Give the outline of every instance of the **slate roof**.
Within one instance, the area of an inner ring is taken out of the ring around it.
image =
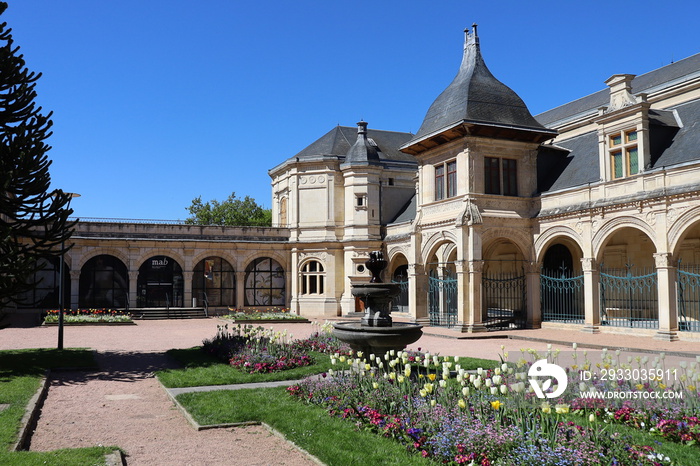
[[[347,153],[343,164],[344,166],[353,165],[377,165],[381,164],[378,153],[378,147],[375,141],[367,137],[367,123],[361,120],[358,124],[357,138],[355,142]]]
[[[674,126],[664,118],[650,118],[651,127],[650,132],[651,160],[653,168],[661,168],[700,159],[700,100],[696,100],[671,108],[677,113],[681,127]]]
[[[467,33],[464,48],[463,59],[458,72],[451,84],[440,94],[430,107],[416,136],[408,145],[463,123],[474,123],[485,126],[512,127],[529,130],[549,132],[546,128],[533,118],[522,99],[512,90],[493,76],[482,58],[475,24],[472,34]]]
[[[651,165],[647,170],[672,166],[700,159],[700,98],[665,110],[649,110],[649,124]],[[540,192],[555,191],[600,181],[600,173],[597,131],[592,131],[563,141],[557,141],[556,146],[541,145],[538,155],[538,186]]]
[[[336,126],[318,139],[295,155],[269,170],[268,173],[272,174],[288,164],[298,161],[329,160],[337,160],[342,163],[357,139],[358,133],[356,127]],[[371,129],[367,129],[367,136],[369,141],[376,146],[378,159],[383,165],[416,166],[416,161],[414,157],[399,151],[398,148],[413,137],[412,133],[397,132]]]
[[[394,219],[387,223],[392,224],[396,224],[411,221],[415,219],[417,211],[417,197],[415,193]]]
[[[597,132],[593,131],[561,142],[557,142],[557,146],[541,145],[538,154],[538,186],[540,192],[554,191],[600,181],[600,175]]]
[[[636,94],[644,92],[651,93],[656,89],[683,82],[691,79],[700,76],[700,53],[674,63],[635,77],[632,82],[632,93]],[[538,122],[548,127],[556,127],[568,121],[587,115],[597,113],[597,109],[604,106],[608,106],[610,97],[609,87],[602,90],[534,116]]]

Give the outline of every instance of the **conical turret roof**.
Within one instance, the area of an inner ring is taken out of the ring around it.
[[[355,142],[346,155],[345,160],[342,166],[361,165],[378,165],[381,163],[379,157],[376,143],[367,137],[367,122],[361,121],[357,123],[358,127],[358,134]]]
[[[412,147],[424,141],[454,130],[459,126],[464,127],[461,135],[479,132],[494,136],[498,134],[505,138],[546,139],[556,136],[556,131],[549,130],[535,120],[520,97],[511,89],[494,77],[487,67],[481,53],[475,24],[472,31],[465,30],[465,38],[463,58],[459,71],[451,83],[437,98],[430,107],[419,130],[414,138],[401,148],[407,152],[416,153],[421,151],[421,147]],[[422,149],[436,145],[435,141]],[[533,132],[537,134],[545,133],[538,138]]]

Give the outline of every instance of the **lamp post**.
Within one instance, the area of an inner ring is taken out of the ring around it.
[[[64,264],[65,248],[64,241],[61,242],[61,254],[59,268],[59,308],[58,331],[58,339],[57,350],[63,350],[64,346],[64,304],[64,292],[63,288],[64,278]],[[70,209],[70,203],[73,198],[80,197],[80,194],[74,193],[66,193],[69,197],[69,199],[65,209]]]

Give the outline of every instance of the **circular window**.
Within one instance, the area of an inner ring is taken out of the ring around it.
[[[365,270],[365,266],[363,265],[359,265],[357,266],[357,270],[359,273],[363,273]]]

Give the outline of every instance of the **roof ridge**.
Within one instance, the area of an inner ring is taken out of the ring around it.
[[[645,79],[648,79],[655,74],[659,73],[663,70],[678,67],[692,59],[700,59],[700,52],[681,59],[635,76],[632,82],[632,86],[633,90],[636,94],[652,88],[658,88],[675,81],[680,78],[678,76],[665,78],[659,83],[650,83],[642,87],[637,88],[635,85],[641,79],[643,84]],[[574,104],[578,102],[582,102],[598,94],[608,95],[609,88],[603,87],[601,89],[551,108],[539,113],[534,117],[537,119],[555,111]],[[575,112],[571,112],[564,116],[550,121],[547,121],[543,124],[550,124],[560,122],[564,122],[579,115],[584,115],[598,109],[591,107]]]

